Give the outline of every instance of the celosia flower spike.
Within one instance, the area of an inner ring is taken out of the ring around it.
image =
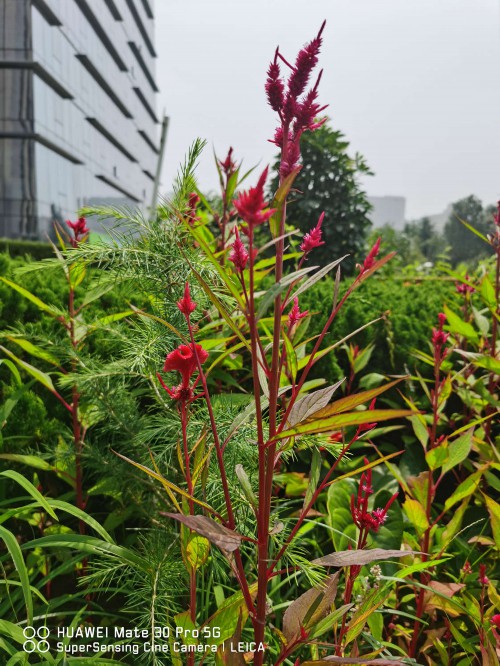
[[[235,240],[232,246],[232,250],[229,255],[229,259],[234,265],[237,271],[242,272],[245,268],[249,259],[249,254],[242,241],[239,234],[238,228],[236,226],[235,231]]]
[[[300,313],[298,297],[294,297],[294,304],[288,316],[287,326],[289,330],[296,326],[300,320],[308,315],[308,310],[301,312]]]
[[[479,583],[484,586],[488,586],[490,581],[489,580],[488,576],[486,574],[486,565],[484,564],[480,564],[479,567]]]
[[[374,264],[379,251],[381,242],[380,236],[369,252],[363,264],[362,271],[366,271],[373,267]]]
[[[356,526],[361,530],[377,532],[382,524],[386,521],[388,510],[399,494],[395,493],[386,504],[384,508],[378,508],[372,511],[368,511],[368,504],[369,496],[373,494],[372,479],[372,470],[369,469],[361,475],[358,491],[357,498],[353,495],[351,497],[351,515]],[[365,457],[364,461],[366,466],[369,461]]]
[[[491,622],[494,627],[498,630],[500,630],[500,614],[496,614],[491,617]]]
[[[80,241],[81,242],[90,231],[86,224],[86,220],[84,217],[80,217],[75,223],[67,219],[66,224],[73,230],[73,238],[71,238],[71,246],[76,247]]]
[[[432,343],[434,347],[436,352],[440,351],[442,346],[446,343],[449,337],[449,334],[443,331],[443,327],[446,321],[446,315],[443,313],[438,313],[438,328],[432,328]]]
[[[268,204],[264,201],[264,188],[268,173],[268,167],[266,167],[260,177],[256,186],[251,188],[247,191],[240,194],[238,198],[233,201],[234,205],[239,215],[250,228],[261,224],[268,220],[274,213],[276,209],[267,209]]]
[[[219,160],[219,164],[222,169],[226,174],[226,175],[230,175],[235,169],[236,165],[232,158],[233,149],[234,148],[230,147],[226,156],[225,160]]]
[[[184,294],[182,298],[177,302],[177,306],[181,313],[183,313],[187,318],[196,309],[197,305],[191,298],[189,284],[190,283],[186,282],[185,287]]]
[[[324,21],[317,36],[310,42],[300,50],[297,56],[294,70],[290,76],[288,83],[288,93],[292,98],[297,99],[303,93],[308,82],[312,71],[318,62],[318,57],[322,42],[322,35],[326,22]]]
[[[326,213],[322,212],[315,227],[309,232],[305,234],[302,242],[299,248],[306,254],[313,249],[322,245],[325,243],[322,239],[322,231],[321,227]]]
[[[265,86],[266,93],[269,104],[273,110],[279,113],[281,112],[284,102],[284,84],[280,76],[280,68],[278,62],[278,56],[279,50],[277,47],[274,60],[270,65],[267,74],[268,77]]]

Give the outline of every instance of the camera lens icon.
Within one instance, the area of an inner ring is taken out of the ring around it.
[[[50,648],[49,642],[46,640],[50,634],[49,628],[45,626],[40,627],[36,629],[32,626],[26,626],[23,630],[23,635],[26,640],[23,644],[23,650],[27,653],[32,653],[36,651],[40,653],[45,653],[49,652]]]

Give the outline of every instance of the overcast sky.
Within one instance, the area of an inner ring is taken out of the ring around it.
[[[156,0],[157,81],[161,90],[157,106],[171,117],[163,174],[163,190],[168,192],[175,172],[191,142],[199,135],[209,143],[198,169],[199,185],[206,189],[216,189],[217,181],[212,160],[212,145],[221,157],[231,145],[247,167],[271,161],[276,149],[266,141],[272,137],[276,123],[274,113],[267,107],[264,92],[265,72],[277,45],[292,60],[301,46],[315,35],[324,17],[327,21],[320,64],[325,69],[320,89],[320,102],[329,104],[328,113],[335,128],[343,130],[353,150],[363,153],[375,175],[364,182],[368,194],[406,196],[408,219],[441,212],[449,202],[473,193],[489,204],[500,198],[500,0],[297,0]]]

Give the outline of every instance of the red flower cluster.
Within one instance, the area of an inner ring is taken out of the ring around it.
[[[167,387],[163,380],[159,377],[161,383],[164,388],[172,399],[185,401],[190,400],[193,396],[193,387],[190,383],[193,375],[198,365],[198,360],[201,365],[208,359],[208,353],[198,344],[182,344],[176,349],[169,353],[166,357],[162,372],[171,372],[176,371],[180,373],[182,380],[180,385],[172,388]]]
[[[288,316],[287,326],[290,332],[296,326],[300,320],[308,315],[308,310],[300,312],[299,306],[298,297],[294,297],[294,304]]]
[[[363,263],[361,270],[363,272],[372,268],[374,264],[380,249],[381,238],[378,238],[376,242],[371,249],[368,254]]]
[[[369,496],[373,494],[372,479],[372,471],[369,469],[361,475],[357,498],[353,494],[351,497],[351,515],[356,526],[361,530],[377,532],[386,519],[388,511],[390,507],[397,497],[399,493],[395,493],[389,500],[384,508],[380,508],[370,511],[368,509]],[[364,461],[366,466],[369,461],[365,457]]]
[[[249,254],[242,241],[239,234],[238,228],[236,226],[235,231],[235,240],[232,246],[232,250],[228,258],[234,265],[237,271],[242,272],[245,268],[247,264],[249,258]]]
[[[219,160],[219,164],[224,173],[229,176],[234,172],[236,168],[236,164],[232,158],[233,149],[234,148],[230,147],[227,154],[226,158],[223,160]]]
[[[287,62],[277,48],[274,59],[269,66],[265,88],[268,102],[272,109],[279,114],[281,124],[276,131],[272,142],[283,150],[282,160],[280,170],[281,176],[285,177],[298,166],[300,158],[300,137],[305,130],[315,130],[325,122],[326,118],[317,121],[317,116],[327,107],[317,104],[317,91],[321,76],[321,71],[315,84],[310,91],[303,95],[313,70],[317,64],[322,41],[322,33],[326,22],[323,22],[317,36],[299,51],[294,66]],[[279,60],[292,70],[286,84],[281,75]]]
[[[432,337],[432,343],[434,347],[436,355],[441,353],[441,348],[447,341],[449,337],[449,334],[443,331],[443,327],[446,321],[446,315],[443,313],[438,313],[438,328],[433,328]]]
[[[499,630],[500,630],[500,614],[496,614],[491,617],[491,622],[494,627]]]
[[[201,219],[197,215],[197,208],[200,201],[199,195],[195,192],[191,192],[189,196],[185,217],[189,225],[193,226],[195,222],[199,221]]]
[[[469,293],[475,292],[475,288],[467,284],[463,283],[456,282],[455,284],[457,293],[459,293],[465,295]],[[470,278],[468,274],[466,274],[464,279],[468,282],[470,281]]]
[[[239,215],[248,226],[252,228],[265,222],[274,214],[275,209],[269,209],[267,204],[264,199],[264,188],[268,173],[268,167],[266,167],[260,177],[256,186],[251,188],[247,191],[241,193],[237,199],[233,202]],[[247,233],[248,229],[244,228],[241,230]]]
[[[479,567],[479,577],[478,579],[480,584],[484,586],[488,586],[490,581],[486,574],[486,565],[484,564],[480,564]]]
[[[66,224],[73,230],[73,238],[71,238],[71,246],[75,247],[86,238],[90,231],[86,224],[86,220],[84,217],[80,217],[75,223],[67,219]]]
[[[321,227],[326,213],[322,212],[315,227],[309,232],[305,234],[302,242],[300,248],[305,254],[309,253],[311,250],[326,243],[322,239],[322,231]]]

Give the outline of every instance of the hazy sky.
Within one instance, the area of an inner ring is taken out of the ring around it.
[[[277,45],[292,60],[301,46],[315,35],[324,17],[327,21],[320,64],[325,69],[320,89],[320,102],[329,104],[328,113],[335,128],[342,129],[354,150],[363,153],[375,175],[364,182],[368,194],[406,196],[408,218],[441,212],[449,202],[473,193],[489,204],[500,198],[500,0],[297,0],[156,0],[157,79],[161,92],[157,100],[160,113],[164,109],[171,119],[163,172],[163,191],[169,190],[175,172],[191,142],[199,135],[209,142],[197,172],[201,188],[216,189],[217,181],[213,165],[212,146],[221,157],[231,145],[247,167],[260,161],[263,165],[271,160],[276,149],[266,141],[273,135],[276,120],[264,96],[265,72]]]

